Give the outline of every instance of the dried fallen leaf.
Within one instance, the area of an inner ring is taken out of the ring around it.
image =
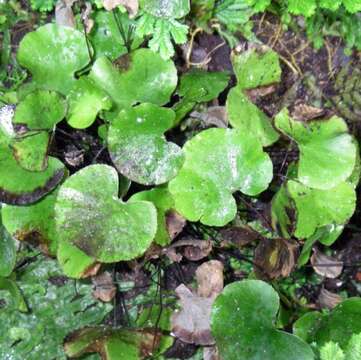
[[[203,360],[221,360],[218,350],[219,349],[215,346],[207,346],[209,347],[204,347],[203,352]]]
[[[132,18],[137,14],[139,8],[139,4],[138,0],[103,0],[103,5],[106,10],[109,11],[113,10],[115,8],[120,5],[124,6],[127,10],[129,14],[129,17]]]
[[[73,28],[77,27],[76,26],[76,21],[73,13],[72,8],[73,5],[76,0],[58,0],[56,4],[55,11],[55,16],[56,24],[61,26],[65,26]]]
[[[207,257],[212,250],[212,244],[210,240],[204,240],[188,238],[187,239],[183,239],[171,244],[171,245],[163,250],[163,251],[172,261],[179,262],[181,261],[184,255],[188,260],[195,261],[201,260],[203,258]],[[183,248],[183,255],[175,249]]]
[[[215,126],[219,128],[227,128],[228,124],[228,117],[227,113],[226,108],[225,106],[214,106],[207,108],[207,110],[206,111],[201,113],[196,111],[191,112],[190,115],[193,118],[199,119],[203,122],[206,127],[211,126]]]
[[[250,243],[256,240],[261,238],[260,234],[249,227],[245,226],[244,227],[236,226],[231,227],[220,230],[220,234],[224,242],[223,245],[227,245],[229,243],[239,247],[245,246]]]
[[[166,227],[171,240],[175,239],[183,229],[186,224],[186,219],[179,214],[179,213],[174,210],[171,210],[166,213]]]
[[[255,266],[254,270],[259,277],[266,277],[270,279],[273,279],[281,277],[287,277],[291,273],[295,266],[298,253],[298,245],[293,241],[280,238],[274,239],[264,239],[260,242],[255,251],[255,258],[254,260]]]
[[[95,298],[100,300],[104,302],[110,302],[114,297],[116,293],[116,287],[114,286],[112,277],[110,273],[109,272],[105,272],[92,278],[92,282],[93,282],[95,288],[93,291],[93,295]]]
[[[196,295],[183,284],[177,287],[175,291],[180,300],[181,310],[176,311],[173,315],[171,320],[172,324],[172,334],[187,343],[192,343],[200,345],[213,345],[214,341],[210,329],[210,316],[213,302],[218,294],[222,291],[223,285],[223,265],[218,261],[214,260],[202,264],[197,270],[196,274],[198,285],[198,290]]]
[[[258,87],[258,88],[251,89],[245,90],[246,94],[252,102],[255,102],[259,97],[263,97],[271,94],[276,91],[277,86],[273,84],[271,85]]]
[[[322,276],[329,278],[337,278],[341,274],[343,267],[343,262],[338,260],[333,257],[325,255],[320,251],[316,249],[313,249],[313,254],[311,257],[310,261],[316,273]]]
[[[306,104],[299,104],[294,107],[292,114],[292,117],[297,120],[302,121],[307,121],[318,118],[324,115],[325,113],[324,109],[317,108]]]
[[[219,261],[215,260],[211,260],[204,263],[197,268],[196,273],[196,278],[198,286],[197,291],[197,295],[204,297],[214,297],[218,295],[222,290],[224,286],[223,277],[223,264]]]
[[[318,305],[322,308],[332,309],[333,308],[343,301],[341,296],[335,293],[333,293],[329,291],[324,288],[322,288],[319,295],[318,300]]]

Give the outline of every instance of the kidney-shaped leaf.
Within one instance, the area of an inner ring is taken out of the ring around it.
[[[272,163],[267,154],[263,152],[261,144],[253,137],[235,130],[225,129],[209,129],[200,133],[186,143],[184,148],[186,160],[184,164],[176,178],[170,182],[169,189],[174,198],[176,210],[190,221],[200,221],[207,225],[222,226],[231,221],[236,216],[236,203],[232,195],[235,191],[239,190],[248,195],[257,195],[266,189],[273,176]]]
[[[89,256],[106,263],[132,259],[143,254],[150,245],[156,232],[157,224],[157,214],[153,203],[141,201],[129,203],[125,203],[118,199],[118,175],[114,168],[106,165],[91,165],[81,170],[70,177],[61,185],[55,207],[55,216],[58,241],[73,245]]]
[[[175,177],[183,163],[183,154],[181,148],[173,143],[167,142],[163,133],[172,127],[175,115],[173,110],[161,107],[151,104],[142,104],[136,107],[121,111],[110,126],[108,134],[108,146],[111,157],[113,161],[120,173],[135,182],[147,185],[161,184],[166,182]]]
[[[85,67],[90,62],[85,35],[81,32],[69,27],[64,27],[54,24],[47,24],[40,27],[35,31],[27,34],[20,43],[17,57],[20,64],[29,70],[32,74],[32,82],[36,84],[39,88],[44,88],[50,90],[55,90],[66,95],[76,80],[74,76],[75,72]]]
[[[116,105],[118,110],[125,108],[138,102],[142,103],[147,102],[159,105],[167,103],[177,84],[177,71],[172,61],[168,60],[163,60],[159,55],[148,49],[139,49],[127,55],[124,55],[119,61],[118,65],[113,65],[110,60],[104,57],[97,59],[89,76],[102,89],[108,93]]]
[[[292,139],[297,142],[300,152],[300,158],[298,166],[298,180],[307,186],[318,189],[327,190],[332,188],[349,178],[354,169],[356,161],[356,154],[357,148],[352,137],[348,132],[347,126],[344,120],[335,116],[327,120],[316,120],[308,122],[302,122],[291,119],[286,109],[276,116],[275,123],[278,129]]]
[[[246,280],[233,283],[225,287],[222,293],[218,296],[213,305],[211,320],[211,329],[222,358],[229,360],[257,360],[261,359],[274,360],[289,360],[291,355],[292,360],[314,360],[314,355],[309,345],[296,336],[276,329],[274,324],[279,307],[279,298],[277,292],[268,284],[259,280]]]

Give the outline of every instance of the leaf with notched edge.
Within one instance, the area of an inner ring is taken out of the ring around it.
[[[55,217],[58,242],[74,246],[83,253],[96,260],[107,263],[133,259],[143,254],[151,244],[155,235],[157,226],[156,209],[152,203],[143,201],[124,203],[118,197],[118,175],[114,168],[106,165],[90,165],[69,177],[60,187],[55,207]]]
[[[108,146],[110,155],[115,165],[121,174],[125,176],[131,180],[144,185],[157,185],[167,182],[176,176],[184,161],[184,157],[181,149],[178,145],[166,141],[164,132],[172,127],[175,114],[171,109],[161,107],[149,103],[145,103],[135,107],[122,110],[112,122],[109,128],[108,135]]]

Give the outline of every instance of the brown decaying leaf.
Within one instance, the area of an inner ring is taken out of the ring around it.
[[[138,0],[103,0],[103,5],[106,10],[110,11],[120,5],[124,6],[127,10],[129,14],[129,17],[133,18],[138,12],[139,7],[139,3]]]
[[[210,318],[212,305],[217,295],[222,291],[223,285],[223,264],[216,260],[212,260],[203,264],[197,269],[196,276],[198,284],[198,290],[196,294],[189,289],[183,284],[177,287],[175,291],[180,300],[181,309],[175,312],[172,316],[172,334],[187,343],[192,343],[200,345],[213,345],[214,341],[210,329]],[[208,296],[202,296],[203,294]]]
[[[343,300],[341,296],[335,293],[329,291],[324,288],[322,288],[318,297],[318,298],[317,302],[320,308],[324,308],[331,309],[338,305]]]
[[[164,249],[163,251],[172,261],[176,262],[180,262],[184,256],[189,260],[194,261],[198,261],[208,256],[212,250],[212,244],[210,240],[204,240],[189,238],[188,238],[177,241],[169,246],[169,247]],[[179,248],[183,248],[183,255],[176,250]]]
[[[263,97],[271,94],[276,91],[277,86],[273,84],[272,85],[264,86],[259,87],[254,89],[249,89],[245,91],[246,95],[247,95],[251,102],[255,102],[259,97]]]
[[[186,224],[186,219],[177,212],[175,210],[171,210],[166,213],[165,217],[166,223],[166,228],[171,240],[175,239],[177,236],[183,229]]]
[[[203,352],[203,360],[221,360],[218,350],[219,349],[215,346],[206,346],[208,347],[204,347]]]
[[[227,128],[228,124],[228,115],[225,106],[212,106],[207,108],[206,112],[202,112],[194,111],[189,114],[193,118],[199,119],[203,122],[206,127],[211,126],[215,126],[219,128]]]
[[[313,254],[311,257],[310,261],[316,273],[322,276],[329,278],[337,278],[342,272],[343,266],[343,262],[338,260],[333,257],[325,255],[317,249],[313,249]]]
[[[260,234],[247,226],[232,226],[232,227],[221,229],[219,232],[223,240],[222,244],[225,245],[231,244],[237,247],[243,247],[256,240],[262,238]]]
[[[291,115],[295,120],[303,121],[307,121],[315,119],[320,117],[324,115],[326,110],[318,108],[305,104],[299,104],[294,107],[294,108]]]
[[[109,272],[105,272],[103,273],[93,277],[92,280],[94,286],[93,295],[95,298],[100,300],[104,302],[110,302],[114,297],[116,293],[116,287],[114,286],[112,277],[110,273]]]
[[[298,254],[298,244],[292,241],[280,238],[274,239],[263,239],[258,245],[255,251],[254,264],[255,262],[254,270],[257,275],[261,278],[275,279],[281,277],[287,277],[291,273],[295,266]]]
[[[72,7],[76,0],[58,0],[56,4],[55,11],[55,20],[57,25],[70,27],[75,29],[76,25],[76,21],[72,10]]]

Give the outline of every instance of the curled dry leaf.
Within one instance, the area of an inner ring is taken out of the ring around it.
[[[322,288],[319,295],[317,302],[320,307],[323,308],[332,309],[338,305],[343,300],[341,296],[335,293],[329,291],[324,288]]]
[[[318,118],[324,115],[326,110],[318,108],[305,104],[299,104],[294,107],[294,108],[291,116],[295,119],[301,121],[307,121]]]
[[[198,283],[198,290],[196,295],[183,284],[177,287],[175,291],[180,300],[181,310],[175,312],[172,317],[171,321],[172,325],[172,334],[187,343],[192,343],[200,345],[213,345],[214,341],[210,329],[210,317],[212,305],[217,295],[222,291],[223,285],[223,265],[218,261],[214,260],[205,263],[198,268],[196,275]],[[203,294],[209,296],[202,296]]]
[[[92,278],[92,281],[95,288],[93,292],[93,296],[97,299],[98,299],[104,302],[110,302],[114,297],[116,293],[116,288],[114,285],[112,277],[110,273],[109,272],[105,272],[103,273],[98,275]]]
[[[320,250],[314,249],[310,260],[313,267],[316,273],[322,276],[329,278],[337,278],[341,274],[343,267],[343,262],[338,260],[333,257],[325,255]]]
[[[274,239],[263,239],[256,248],[255,255],[255,267],[254,269],[257,275],[262,278],[266,277],[270,279],[273,279],[281,277],[287,277],[292,271],[295,265],[298,254],[298,245],[293,241],[280,238]]]
[[[138,12],[139,6],[138,0],[103,0],[103,4],[104,8],[108,11],[110,11],[117,7],[117,6],[121,5],[125,7],[129,13],[129,15],[131,18],[135,16]]]
[[[228,117],[227,113],[226,108],[225,106],[212,106],[206,109],[206,111],[201,113],[197,111],[194,111],[189,115],[193,118],[199,119],[203,122],[206,127],[213,126],[221,128],[227,128],[228,126]]]
[[[210,240],[204,240],[189,238],[188,238],[177,241],[169,246],[168,248],[164,249],[165,254],[173,261],[180,262],[184,256],[189,260],[194,261],[198,261],[204,258],[209,255],[212,250],[212,244]],[[183,248],[183,254],[176,251],[179,248]]]

